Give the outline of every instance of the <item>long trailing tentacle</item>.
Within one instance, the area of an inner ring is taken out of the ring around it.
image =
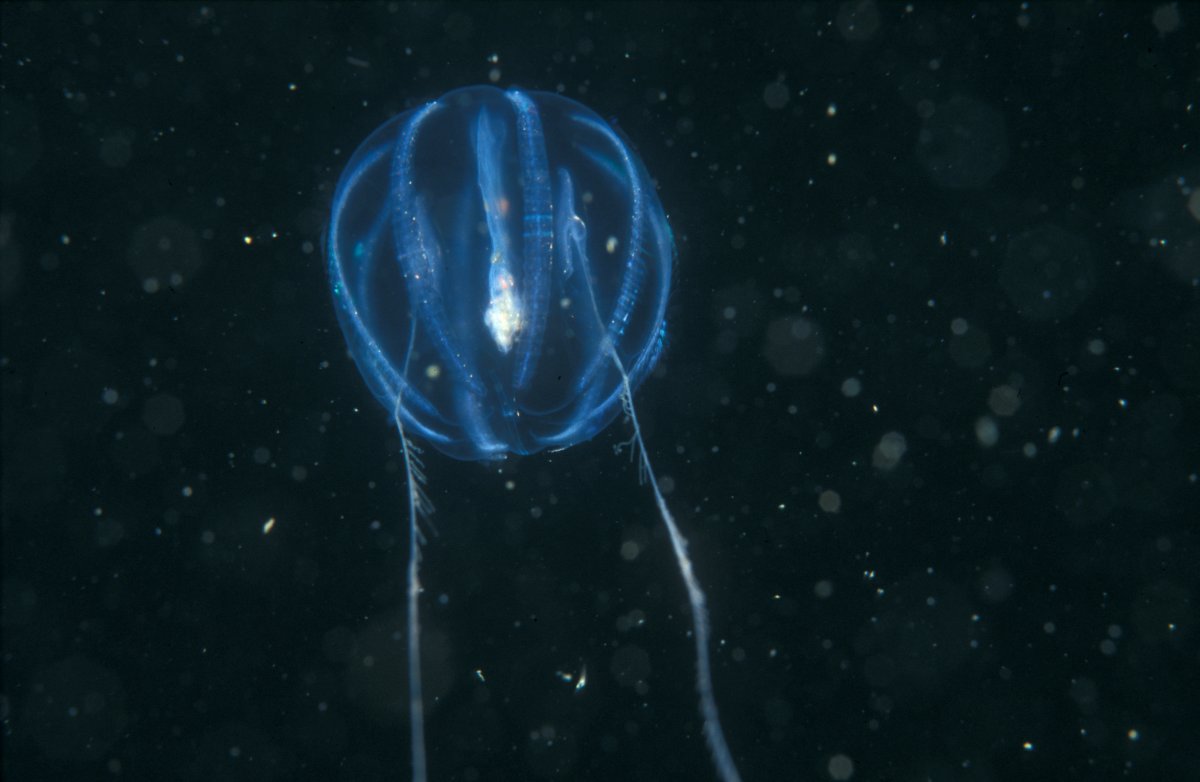
[[[621,378],[621,403],[633,429],[632,437],[614,447],[618,453],[629,448],[630,458],[638,461],[639,481],[651,487],[660,517],[669,534],[678,567],[685,584],[691,610],[695,645],[696,685],[705,738],[721,782],[742,782],[722,730],[713,690],[709,646],[710,631],[706,606],[706,597],[695,576],[692,563],[687,552],[687,542],[670,512],[656,478],[646,449],[636,412],[629,375],[614,345],[611,330],[607,329],[596,297],[590,259],[584,249],[583,236],[579,233],[566,233],[567,239],[575,239],[575,246],[564,248],[581,269],[591,311],[602,332],[601,351],[609,356]],[[562,186],[565,191],[571,186],[570,176],[562,176]],[[577,231],[583,231],[582,220],[577,218]]]
[[[402,399],[407,379],[408,360],[411,356],[416,334],[416,323],[414,319],[402,376],[403,382],[398,390],[393,415],[399,432],[405,467],[409,524],[409,554],[407,568],[407,656],[412,778],[413,782],[426,782],[427,778],[422,682],[421,678],[419,600],[421,589],[419,577],[420,547],[425,541],[418,524],[421,519],[428,521],[435,509],[425,490],[426,477],[420,448],[407,438],[403,424]]]
[[[685,583],[691,609],[695,644],[696,686],[703,723],[703,730],[720,782],[740,782],[741,778],[734,762],[722,729],[713,690],[709,649],[710,630],[706,606],[706,597],[695,576],[692,563],[687,552],[687,542],[678,527],[665,501],[649,459],[632,399],[632,391],[627,373],[615,349],[609,344],[609,353],[622,379],[622,400],[633,429],[632,447],[640,457],[640,478],[649,483],[662,521],[668,532],[680,573]]]

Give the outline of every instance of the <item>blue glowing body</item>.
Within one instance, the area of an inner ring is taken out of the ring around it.
[[[353,153],[337,185],[328,237],[328,259],[337,313],[350,350],[371,391],[405,428],[456,459],[477,460],[565,448],[590,438],[606,427],[622,409],[622,364],[633,389],[647,376],[661,353],[674,250],[672,236],[655,189],[639,159],[605,121],[579,103],[554,94],[479,86],[460,89],[386,121]]]

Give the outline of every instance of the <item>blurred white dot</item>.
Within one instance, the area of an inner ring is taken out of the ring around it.
[[[831,757],[826,768],[831,779],[841,781],[849,780],[853,777],[855,769],[852,759],[843,754],[838,754]]]
[[[781,109],[787,105],[790,99],[790,92],[786,84],[777,81],[767,84],[763,91],[763,99],[765,104],[768,108],[776,110]]]
[[[988,407],[993,413],[999,416],[1012,416],[1020,407],[1020,397],[1017,389],[1009,385],[1002,385],[991,389],[988,400]]]
[[[875,467],[882,470],[890,471],[896,467],[907,450],[906,438],[900,432],[887,432],[881,439],[874,449],[872,460]]]
[[[1163,35],[1174,32],[1179,28],[1181,19],[1177,3],[1172,2],[1157,7],[1152,14],[1152,23],[1158,33]]]
[[[975,434],[978,441],[983,447],[992,447],[998,442],[999,432],[995,420],[989,416],[983,416],[976,421],[975,428]]]

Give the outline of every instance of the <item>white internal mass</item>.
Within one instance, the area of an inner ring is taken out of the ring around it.
[[[522,326],[522,307],[520,299],[516,292],[513,275],[508,271],[507,265],[493,255],[489,278],[489,302],[484,314],[484,321],[495,343],[502,353],[507,353],[511,348]]]
[[[498,349],[504,354],[510,350],[524,323],[522,302],[517,292],[509,258],[510,241],[506,223],[512,204],[505,194],[501,176],[501,161],[506,133],[504,125],[493,118],[487,109],[480,111],[474,131],[478,180],[491,248],[488,270],[489,299],[483,319]]]

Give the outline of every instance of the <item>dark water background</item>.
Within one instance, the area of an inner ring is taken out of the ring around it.
[[[563,92],[618,124],[656,179],[680,247],[665,360],[636,396],[651,450],[710,597],[717,696],[745,780],[1191,779],[1200,775],[1196,563],[1200,550],[1200,7],[1186,3],[911,3],[484,5],[397,2],[385,4],[4,4],[0,16],[0,370],[3,398],[3,772],[5,780],[395,780],[409,777],[401,628],[405,521],[397,437],[347,358],[331,305],[320,246],[333,186],[350,151],[385,118],[458,86],[484,82]],[[425,681],[432,780],[712,780],[698,729],[686,598],[648,493],[612,447],[628,435],[622,424],[571,450],[486,466],[427,456],[438,534],[425,549]]]

